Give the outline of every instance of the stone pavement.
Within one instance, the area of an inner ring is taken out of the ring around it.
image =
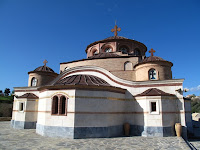
[[[131,137],[106,138],[84,139],[70,139],[56,138],[44,137],[36,134],[34,129],[30,129],[22,130],[14,129],[10,127],[10,122],[6,121],[4,122],[0,122],[0,149],[5,150],[38,150],[36,149],[45,150],[54,150],[52,149],[64,150],[68,149],[93,150],[147,150],[188,150],[190,149],[182,138],[172,137],[166,137],[162,138],[154,137],[141,137],[137,136]]]

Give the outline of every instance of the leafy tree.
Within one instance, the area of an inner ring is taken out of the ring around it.
[[[0,91],[0,96],[4,96],[3,92],[2,91],[1,89]]]
[[[5,96],[9,96],[10,90],[9,88],[6,88],[4,92]]]

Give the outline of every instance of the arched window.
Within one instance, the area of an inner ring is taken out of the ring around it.
[[[66,97],[65,96],[61,96],[60,101],[60,114],[66,114]]]
[[[124,70],[133,70],[133,64],[130,62],[128,61],[124,63]]]
[[[52,105],[52,114],[58,114],[58,96],[54,96],[53,98]]]
[[[149,80],[157,80],[157,73],[155,69],[150,69],[149,72]]]
[[[98,52],[96,48],[93,48],[91,51],[91,56],[98,54]]]
[[[107,47],[106,49],[105,47],[105,52],[112,52],[112,48],[111,47]]]
[[[141,55],[141,53],[139,49],[137,47],[134,51],[134,55],[139,56]]]
[[[122,54],[128,54],[129,49],[125,46],[121,46],[119,49],[120,52],[122,52]]]
[[[34,76],[31,81],[31,86],[37,86],[37,80]]]

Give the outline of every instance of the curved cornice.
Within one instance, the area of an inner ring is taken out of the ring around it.
[[[165,86],[181,86],[183,82],[184,79],[179,79],[165,80],[147,81],[130,81],[119,78],[113,75],[113,74],[106,70],[102,68],[94,66],[78,66],[80,67],[76,67],[70,68],[61,73],[58,77],[49,84],[50,85],[54,84],[54,83],[63,78],[71,75],[80,74],[89,74],[94,75],[95,73],[95,76],[102,78],[102,76],[104,76],[107,82],[114,82],[115,85],[113,86],[119,87],[123,86],[128,87],[136,87],[134,88],[141,87],[148,87]]]

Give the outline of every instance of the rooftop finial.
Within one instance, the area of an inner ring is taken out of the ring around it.
[[[152,53],[155,53],[155,51],[156,50],[152,49],[148,52],[152,54],[150,55],[153,56],[155,55]]]
[[[45,67],[47,62],[48,64],[48,61],[46,59],[43,61],[44,65]]]
[[[115,19],[115,24],[114,29],[111,29],[111,32],[114,32],[114,35],[117,36],[118,35],[117,31],[121,31],[121,28],[118,28],[117,24],[116,26],[116,21]]]

